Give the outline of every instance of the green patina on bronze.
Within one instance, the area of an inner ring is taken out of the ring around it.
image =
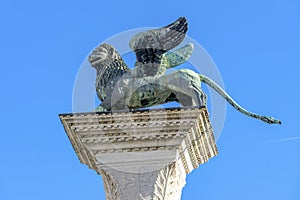
[[[187,20],[182,17],[169,25],[158,29],[142,32],[134,36],[131,40],[129,45],[136,55],[136,63],[133,69],[129,68],[113,46],[106,44],[102,44],[93,51],[89,57],[89,61],[93,67],[97,70],[96,87],[96,91],[101,103],[96,109],[96,111],[131,110],[144,108],[162,104],[168,102],[177,102],[184,106],[206,106],[206,96],[201,87],[201,82],[205,83],[214,89],[232,105],[236,109],[248,116],[256,118],[271,124],[281,124],[281,122],[271,117],[259,115],[248,111],[240,106],[219,86],[211,79],[201,74],[198,74],[191,70],[187,69],[178,70],[166,75],[166,70],[177,66],[187,61],[191,55],[194,49],[193,44],[190,43],[174,51],[169,51],[177,46],[184,40],[187,30]]]

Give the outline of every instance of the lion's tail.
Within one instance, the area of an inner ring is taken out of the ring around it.
[[[267,123],[272,124],[281,124],[281,121],[273,118],[273,117],[259,115],[248,111],[242,107],[231,98],[220,86],[208,77],[204,75],[200,74],[199,73],[200,80],[205,83],[211,87],[217,92],[224,98],[226,99],[226,101],[236,109],[242,113],[248,116],[259,119]]]

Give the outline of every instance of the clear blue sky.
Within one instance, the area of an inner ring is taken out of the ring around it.
[[[218,141],[219,155],[208,162],[189,175],[182,196],[183,200],[218,200],[222,199],[239,200],[300,200],[300,128],[298,114],[299,110],[300,38],[300,3],[295,0],[237,1],[239,0],[217,1],[164,1],[160,0],[142,1],[61,1],[11,0],[0,2],[0,54],[1,62],[0,85],[1,92],[0,187],[0,200],[51,200],[55,199],[92,200],[105,199],[101,177],[79,162],[58,118],[58,113],[67,113],[72,111],[72,91],[77,72],[83,60],[92,49],[102,41],[117,33],[134,28],[165,25],[181,16],[186,16],[190,24],[188,34],[202,45],[212,57],[221,72],[226,89],[242,105],[253,111],[278,117],[282,120],[283,125],[269,125],[257,120],[245,117],[228,105],[226,119],[222,134]]]

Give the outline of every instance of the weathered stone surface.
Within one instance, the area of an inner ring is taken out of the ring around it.
[[[80,161],[88,166],[102,176],[106,192],[106,199],[111,200],[120,199],[124,200],[141,199],[166,199],[171,200],[180,199],[182,189],[185,184],[185,179],[186,175],[210,158],[218,154],[206,108],[174,108],[172,109],[157,109],[132,112],[61,114],[60,118],[76,153]]]

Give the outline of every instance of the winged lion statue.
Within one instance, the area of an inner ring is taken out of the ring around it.
[[[102,44],[93,50],[88,59],[92,67],[97,70],[96,85],[96,93],[101,102],[96,111],[132,110],[144,108],[162,104],[168,102],[177,102],[183,106],[196,106],[194,107],[206,106],[207,95],[201,90],[201,82],[205,83],[214,89],[232,105],[237,110],[248,116],[256,118],[271,124],[281,124],[281,121],[271,117],[259,115],[248,111],[236,103],[221,87],[208,77],[188,69],[183,69],[177,70],[171,73],[166,73],[167,69],[175,67],[187,61],[193,52],[194,46],[190,43],[178,49],[171,51],[183,41],[186,35],[188,28],[187,18],[181,17],[174,22],[164,27],[139,33],[132,37],[129,44],[136,56],[135,66],[131,69],[126,64],[114,47],[108,44]]]

